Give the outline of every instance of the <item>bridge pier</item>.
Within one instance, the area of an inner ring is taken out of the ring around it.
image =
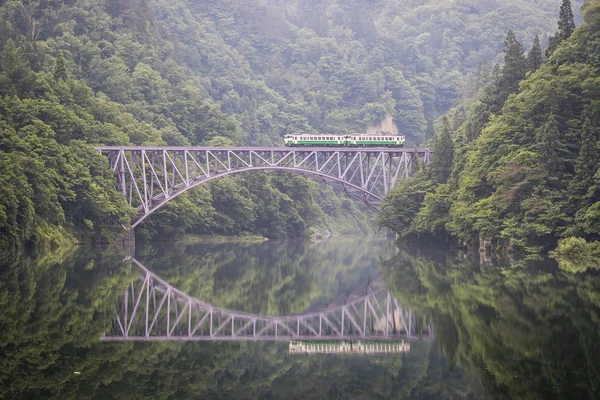
[[[125,229],[121,235],[113,242],[113,246],[117,247],[119,249],[126,250],[128,255],[133,257],[135,254],[135,234],[134,229]]]

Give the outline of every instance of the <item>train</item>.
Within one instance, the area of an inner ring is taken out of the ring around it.
[[[405,143],[405,136],[385,135],[349,134],[328,134],[306,133],[297,133],[295,134],[288,134],[284,136],[284,145],[288,147],[302,147],[304,146],[317,147],[404,147]]]

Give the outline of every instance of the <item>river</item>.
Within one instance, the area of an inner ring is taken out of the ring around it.
[[[480,262],[479,258],[434,247],[400,249],[386,241],[357,238],[314,243],[300,242],[215,242],[138,245],[134,255],[114,249],[80,248],[72,253],[25,258],[3,265],[0,270],[0,399],[379,399],[598,398],[600,386],[600,277],[598,273],[567,274],[549,260],[506,262],[497,266]]]

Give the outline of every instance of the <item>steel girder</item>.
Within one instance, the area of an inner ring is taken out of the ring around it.
[[[267,316],[220,308],[194,298],[178,290],[150,271],[133,258],[131,263],[138,269],[140,279],[132,283],[119,300],[112,327],[100,340],[105,341],[225,341],[248,340],[297,340],[306,341],[333,340],[337,341],[368,340],[406,340],[417,339],[432,340],[434,336],[433,325],[427,319],[417,316],[410,310],[402,307],[383,286],[379,280],[372,281],[345,297],[343,302],[320,310],[289,316]]]
[[[332,186],[365,203],[377,212],[382,201],[399,180],[409,176],[419,163],[428,164],[432,150],[425,148],[284,148],[222,148],[133,146],[135,147],[97,147],[101,154],[107,156],[116,178],[118,188],[131,206],[137,208],[139,214],[132,222],[132,229],[166,203],[187,190],[216,178],[246,171],[265,170],[284,171],[308,176]]]

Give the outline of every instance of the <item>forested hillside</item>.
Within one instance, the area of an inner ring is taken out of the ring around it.
[[[485,246],[522,249],[533,252],[552,246],[558,238],[578,236],[596,240],[600,232],[600,162],[598,140],[600,121],[600,65],[598,57],[600,42],[600,0],[591,0],[582,7],[585,24],[576,29],[568,2],[564,0],[558,28],[546,53],[548,59],[540,65],[541,51],[532,52],[526,57],[521,46],[510,33],[506,38],[504,67],[497,70],[493,80],[477,101],[464,104],[454,109],[449,117],[442,120],[433,144],[435,152],[431,166],[397,188],[384,207],[382,222],[405,236],[418,235],[449,236],[467,243],[478,242]]]
[[[126,225],[132,211],[112,188],[111,172],[91,144],[164,144],[173,145],[280,144],[283,133],[312,130],[333,132],[362,131],[390,116],[412,143],[421,142],[432,129],[430,122],[489,81],[493,64],[500,60],[503,34],[510,28],[523,43],[530,44],[537,33],[542,39],[552,31],[558,7],[555,0],[518,4],[505,0],[467,2],[353,1],[279,1],[275,2],[219,0],[198,2],[178,0],[115,0],[23,1],[11,0],[0,3],[0,248],[14,248],[30,242],[59,243],[74,234],[81,240],[110,240]],[[344,217],[349,229],[364,229],[365,221],[355,205],[303,179],[266,175],[217,182],[207,190],[199,190],[174,201],[140,228],[140,235],[149,238],[187,232],[234,234],[253,231],[267,236],[304,235],[307,228],[323,220],[322,210]]]

